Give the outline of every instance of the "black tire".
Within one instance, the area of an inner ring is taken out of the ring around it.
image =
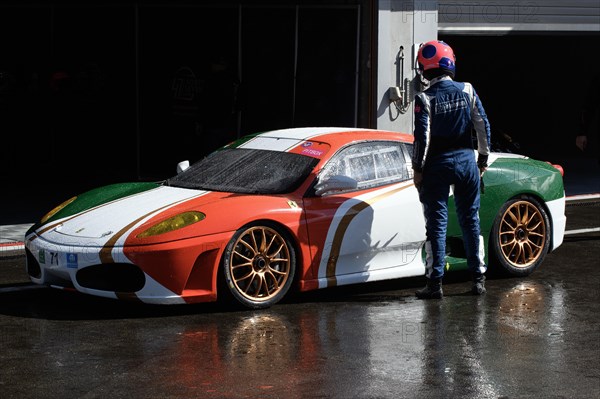
[[[531,197],[512,198],[503,205],[495,219],[490,237],[490,244],[492,259],[506,274],[514,276],[526,276],[530,274],[540,266],[549,250],[551,238],[551,227],[549,218],[546,210],[537,200]]]
[[[239,307],[254,309],[268,308],[280,301],[287,293],[293,281],[296,268],[296,259],[294,247],[286,232],[282,229],[270,223],[265,222],[243,227],[236,232],[226,247],[222,261],[222,275],[225,285],[221,288],[224,292],[226,300]]]

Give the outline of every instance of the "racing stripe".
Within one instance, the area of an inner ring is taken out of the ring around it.
[[[277,130],[265,132],[258,135],[238,146],[238,148],[263,149],[267,148],[278,151],[288,152],[295,148],[301,143],[323,135],[331,134],[335,132],[360,130],[362,129],[330,128],[298,128],[291,130]]]
[[[101,249],[99,253],[99,257],[102,263],[113,263],[112,250],[117,241],[128,231],[139,222],[155,212],[161,210],[165,208],[170,205],[166,205],[161,208],[151,211],[146,214],[141,216],[135,220],[124,227],[119,231],[112,236]]]
[[[386,192],[377,196],[365,200],[351,207],[341,219],[336,229],[332,245],[327,262],[326,271],[327,286],[329,287],[337,285],[336,271],[337,262],[344,237],[349,226],[353,219],[363,210],[375,203],[414,185],[415,184],[409,184]]]

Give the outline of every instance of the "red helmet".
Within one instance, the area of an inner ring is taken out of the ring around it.
[[[449,45],[442,41],[434,40],[422,44],[418,51],[417,61],[418,61],[419,70],[424,71],[438,68],[454,76],[455,72],[455,63],[456,59],[453,50]]]

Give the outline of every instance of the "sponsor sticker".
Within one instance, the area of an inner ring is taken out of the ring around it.
[[[78,266],[78,259],[77,254],[73,253],[68,253],[67,252],[66,257],[67,268],[77,268]]]
[[[42,249],[40,249],[38,253],[38,260],[40,264],[44,264],[46,263],[45,256],[45,251]]]
[[[323,155],[324,151],[317,150],[309,148],[306,148],[302,150],[301,153],[307,155],[314,157],[319,157]]]

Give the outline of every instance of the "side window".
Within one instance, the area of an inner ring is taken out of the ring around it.
[[[408,178],[411,179],[414,177],[414,172],[412,168],[412,164],[413,144],[411,143],[403,143],[402,146],[403,151],[404,155],[406,172],[408,174]]]
[[[403,142],[368,142],[351,145],[338,152],[327,164],[320,173],[319,181],[322,182],[333,176],[344,176],[356,180],[356,190],[365,189],[412,179],[412,170],[410,166],[410,153],[407,160],[408,150],[403,147]]]

